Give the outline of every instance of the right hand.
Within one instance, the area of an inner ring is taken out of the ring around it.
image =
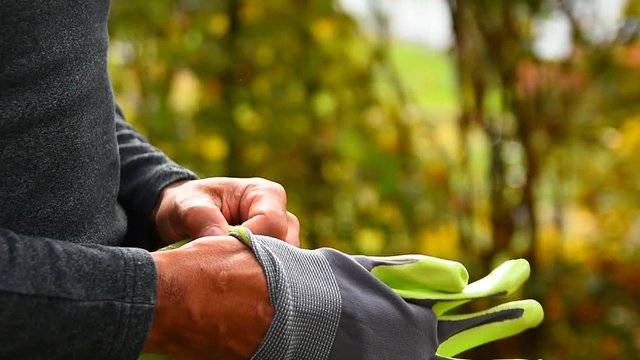
[[[480,280],[467,285],[468,273],[462,264],[426,256],[412,255],[389,257],[351,256],[333,249],[303,250],[267,236],[253,235],[246,228],[236,227],[231,229],[231,233],[251,248],[267,274],[268,285],[275,314],[270,330],[253,359],[306,360],[343,360],[401,359],[422,360],[445,359],[477,346],[516,334],[537,325],[542,321],[543,313],[541,306],[533,300],[513,301],[477,313],[448,315],[449,310],[470,301],[511,293],[525,281],[529,274],[529,264],[524,260],[508,261]]]
[[[156,263],[158,276],[157,298],[153,323],[143,351],[149,353],[170,355],[178,359],[249,359],[256,350],[267,331],[273,317],[273,311],[269,298],[265,276],[252,251],[236,239],[229,236],[202,237],[174,250],[151,253]]]
[[[162,241],[166,245],[188,238],[195,239],[206,236],[227,235],[229,225],[241,224],[257,233],[268,235],[285,241],[299,247],[299,223],[295,215],[287,211],[287,197],[285,189],[280,184],[261,178],[238,178],[214,177],[203,179],[177,182],[168,186],[161,192],[152,216]]]

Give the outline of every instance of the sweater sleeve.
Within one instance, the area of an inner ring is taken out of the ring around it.
[[[156,288],[156,269],[152,258],[148,252],[140,249],[111,247],[99,245],[78,244],[45,238],[25,236],[0,228],[0,345],[0,359],[136,359],[142,349],[152,321]]]
[[[152,238],[151,213],[162,189],[173,182],[189,179],[196,179],[197,177],[194,173],[178,165],[159,150],[151,145],[131,126],[125,121],[124,116],[120,108],[116,107],[115,122],[121,169],[120,188],[118,200],[125,210],[129,221],[129,227],[125,244],[151,249],[154,242]]]

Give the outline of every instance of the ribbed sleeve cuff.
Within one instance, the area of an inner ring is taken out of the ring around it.
[[[266,275],[271,301],[275,314],[271,325],[259,349],[252,359],[257,360],[322,360],[328,357],[337,331],[341,312],[341,298],[337,282],[325,257],[316,251],[298,249],[279,240],[265,236],[250,235],[250,245],[263,268]]]
[[[113,359],[137,359],[142,352],[152,324],[156,297],[157,277],[155,262],[147,251],[134,248],[122,248],[125,275],[123,284],[125,293],[130,294],[128,301],[122,304],[121,309],[122,331],[115,336]]]
[[[155,303],[157,286],[157,276],[155,264],[149,252],[139,249],[77,244],[58,241],[51,239],[22,236],[0,228],[0,340],[0,359],[28,358],[73,359],[136,359],[141,352],[151,326]]]

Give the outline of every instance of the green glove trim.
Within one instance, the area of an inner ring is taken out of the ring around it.
[[[163,251],[176,249],[182,246],[190,241],[191,240],[185,239],[187,240],[182,240],[164,247],[157,250],[158,251]]]
[[[489,314],[505,311],[510,311],[520,316],[495,322],[490,322],[469,328],[458,333],[450,337],[441,343],[437,351],[438,355],[446,357],[454,356],[477,346],[515,335],[525,330],[538,326],[542,321],[544,317],[544,313],[542,307],[536,300],[527,300],[515,301],[496,306],[487,310],[471,314],[444,316],[439,316],[439,321],[463,321]]]
[[[250,237],[248,229],[245,227],[240,225],[238,226],[230,226],[229,229],[228,234],[231,236],[235,237],[240,240],[248,246],[251,247],[251,237]]]
[[[143,354],[139,356],[137,360],[173,360],[173,358],[169,356],[163,355],[151,354],[147,353],[143,353]]]
[[[468,283],[469,275],[466,269],[461,263],[457,262],[423,255],[400,255],[402,256],[379,257],[368,257],[375,264],[371,272],[376,277],[392,289],[398,293],[431,293],[438,292],[457,293],[463,290]]]

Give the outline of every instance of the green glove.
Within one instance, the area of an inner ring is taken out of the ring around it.
[[[438,314],[442,314],[453,308],[457,307],[474,299],[508,295],[518,288],[528,279],[530,272],[529,264],[525,259],[510,260],[505,262],[485,277],[471,284],[467,284],[468,276],[467,271],[461,263],[422,255],[404,255],[402,256],[379,257],[353,256],[357,261],[404,299],[419,300],[434,300],[439,301],[434,307],[434,311]]]
[[[543,320],[543,310],[539,303],[533,300],[512,301],[477,313],[452,315],[446,313],[472,300],[509,295],[523,284],[529,278],[530,270],[528,262],[523,259],[506,261],[485,277],[468,285],[468,273],[465,267],[457,262],[421,255],[403,255],[386,257],[350,256],[361,265],[398,295],[408,302],[428,304],[438,319],[438,338],[442,340],[437,349],[437,355],[441,357],[453,356],[480,345],[511,336],[538,325]],[[231,227],[230,232],[251,247],[251,234],[245,227]]]
[[[438,330],[447,328],[441,338],[446,339],[439,345],[437,354],[441,356],[452,356],[480,345],[511,336],[538,325],[543,320],[543,310],[539,303],[533,300],[514,301],[494,307],[484,311],[472,314],[446,315],[449,311],[473,300],[477,299],[509,295],[523,284],[529,278],[530,270],[528,262],[523,259],[506,261],[483,278],[470,284],[466,284],[467,275],[466,269],[457,263],[421,255],[405,255],[392,257],[375,257],[353,256],[357,261],[404,299],[413,302],[430,302],[439,322]],[[510,313],[508,317],[500,321],[483,322],[482,317],[500,312]]]
[[[437,355],[447,359],[463,352],[481,345],[512,336],[539,325],[543,319],[543,310],[540,304],[534,300],[526,300],[514,301],[499,305],[483,311],[470,314],[448,315],[438,316],[439,326],[438,332],[447,339],[438,346]],[[505,315],[502,321],[495,321],[483,322],[483,318],[501,313]],[[446,331],[440,331],[446,323],[450,329]]]

